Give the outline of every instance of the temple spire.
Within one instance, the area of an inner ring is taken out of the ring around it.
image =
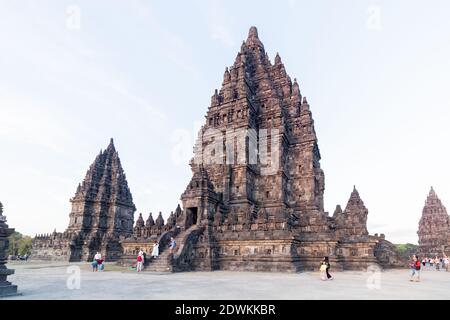
[[[264,47],[261,41],[259,40],[257,28],[254,26],[252,26],[249,31],[247,41],[246,39],[246,43],[247,47],[251,48],[255,49],[254,48],[258,47],[263,49]]]
[[[298,83],[296,78],[294,78],[294,81],[292,89],[292,94],[295,96],[299,96],[300,94],[299,84]],[[304,100],[306,103],[305,97]]]
[[[223,84],[226,84],[230,82],[231,80],[231,75],[227,66],[224,73]]]
[[[86,226],[87,229],[94,228],[90,231],[102,230],[107,229],[112,230],[115,225],[107,221],[111,216],[104,217],[102,212],[114,207],[119,206],[128,211],[127,219],[124,219],[122,224],[116,229],[124,235],[132,233],[133,223],[133,214],[135,210],[133,199],[118,153],[115,148],[113,139],[111,139],[108,147],[98,155],[88,169],[84,179],[76,188],[75,196],[70,200],[73,204],[70,216],[71,218],[68,230],[72,232],[77,231],[84,227],[75,221],[81,221],[85,216],[89,216],[91,220],[95,218],[102,222],[94,225]],[[91,209],[85,209],[89,206],[94,206],[95,203],[95,208]]]
[[[431,187],[423,208],[418,230],[419,242],[420,247],[419,252],[424,255],[433,256],[442,254],[442,250],[450,244],[448,236],[450,232],[450,218],[445,207],[437,195],[434,189]]]
[[[359,237],[368,235],[367,226],[368,209],[365,207],[364,203],[361,199],[355,185],[351,194],[344,211],[338,206],[335,211],[334,216],[337,227],[337,231],[338,237],[345,237],[348,239],[354,239]]]
[[[281,60],[281,58],[278,52],[277,51],[274,62],[276,66],[277,65],[278,65],[282,63]]]
[[[258,36],[258,32],[256,27],[255,26],[251,26],[249,30],[248,37],[248,39],[252,39],[254,38],[259,39]]]
[[[355,185],[354,184],[353,188],[350,198],[350,200],[363,201],[360,198],[360,196],[358,190],[357,190]]]
[[[110,142],[106,150],[104,151],[107,152],[109,150],[111,150],[115,152],[115,149],[114,142],[113,138],[110,138]]]
[[[431,187],[429,192],[429,196],[436,196],[436,194],[432,186]]]
[[[159,214],[156,220],[156,223],[155,223],[157,227],[163,227],[164,225],[164,220],[162,216],[162,212],[159,212]]]
[[[136,224],[137,227],[143,227],[145,224],[143,218],[142,213],[140,213],[137,221]]]
[[[146,226],[150,226],[150,227],[155,225],[155,223],[152,216],[152,213],[150,213],[148,218],[146,222]]]

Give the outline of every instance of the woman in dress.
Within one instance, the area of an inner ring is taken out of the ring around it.
[[[155,241],[153,247],[151,255],[153,258],[157,258],[159,255],[159,245],[157,241]]]
[[[327,280],[327,276],[326,269],[327,271],[327,266],[324,260],[322,260],[320,266],[320,279],[323,281]]]

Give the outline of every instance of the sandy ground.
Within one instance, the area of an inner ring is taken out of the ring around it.
[[[390,270],[377,273],[349,271],[333,273],[335,280],[321,281],[317,272],[307,272],[295,274],[217,271],[213,272],[162,273],[138,272],[110,264],[103,272],[92,272],[88,263],[46,263],[29,261],[9,263],[7,267],[16,269],[16,274],[7,278],[17,285],[22,295],[3,299],[159,299],[175,300],[180,299],[243,299],[247,300],[258,299],[422,299],[450,299],[450,272],[430,270],[422,270],[421,275],[421,282],[409,282],[409,270]]]

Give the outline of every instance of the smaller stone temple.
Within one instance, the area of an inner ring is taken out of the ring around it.
[[[446,209],[437,195],[433,187],[431,187],[422,212],[422,216],[419,222],[418,234],[419,240],[419,255],[429,257],[439,256],[440,258],[445,252],[446,256],[450,255],[450,220]]]
[[[69,224],[67,228],[62,234],[55,231],[51,234],[37,235],[33,242],[33,250],[32,255],[35,259],[69,261],[87,261],[92,260],[97,251],[109,261],[114,261],[122,256],[122,248],[120,241],[133,234],[134,213],[136,209],[118,153],[115,148],[112,138],[107,148],[99,153],[88,170],[82,183],[78,185],[74,197],[70,200],[72,207]]]
[[[14,228],[9,228],[6,222],[6,218],[3,214],[3,206],[0,201],[0,297],[18,295],[17,286],[12,284],[11,282],[7,281],[7,276],[14,274],[14,270],[6,268],[6,264],[8,255],[7,251],[9,243],[8,237],[14,232]]]

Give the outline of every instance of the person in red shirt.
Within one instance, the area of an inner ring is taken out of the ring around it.
[[[144,260],[143,252],[141,251],[140,251],[137,257],[137,264],[136,266],[137,272],[141,272],[143,268]]]
[[[420,276],[421,264],[420,260],[417,255],[413,255],[410,263],[411,275],[410,281],[414,281],[414,278],[416,278],[415,282],[420,282]]]

